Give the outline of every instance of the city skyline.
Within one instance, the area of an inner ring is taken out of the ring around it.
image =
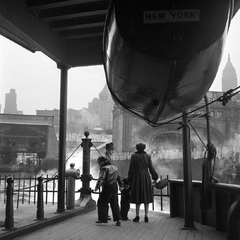
[[[96,99],[99,100],[99,96],[104,89],[105,89],[106,83],[105,84],[103,88],[98,94],[98,96],[94,97],[89,103],[88,101],[88,106],[85,106],[80,109],[76,109],[69,107],[67,108],[69,109],[78,110],[89,109],[90,105],[89,104],[93,103]],[[0,102],[0,113],[5,113],[6,103],[6,99],[7,95],[11,94],[13,91],[17,95],[16,89],[10,89],[9,92],[5,93],[5,103],[4,107]],[[54,110],[58,110],[61,108],[46,109],[48,108],[43,108],[41,109],[37,109],[35,110],[36,112],[35,114],[28,114],[31,115],[38,115],[37,112],[38,111],[40,110],[41,111],[47,110],[51,111]],[[17,110],[15,111],[19,112],[15,114],[25,114],[26,113],[21,113],[22,111],[22,110],[17,108]],[[17,102],[17,98],[16,101],[16,105],[18,105]],[[11,112],[11,107],[9,109],[9,107],[8,108]],[[6,113],[9,114],[14,114],[12,113]],[[28,115],[27,113],[26,115]]]
[[[15,89],[17,94],[17,109],[23,111],[23,114],[36,115],[36,110],[41,109],[59,109],[60,99],[60,71],[57,67],[56,63],[42,53],[40,52],[32,53],[14,43],[0,35],[0,55],[2,56],[0,59],[0,103],[3,111],[5,104],[5,94],[10,92],[10,89]],[[104,73],[103,66],[93,66],[91,67],[71,68],[68,72],[68,108],[78,109],[77,110],[88,107],[88,103],[92,101],[103,89],[106,83]]]
[[[1,103],[2,113],[5,105],[5,95],[11,89],[15,89],[17,94],[17,109],[23,111],[24,114],[36,115],[36,110],[43,109],[59,109],[60,101],[60,71],[57,67],[56,63],[40,52],[32,53],[0,35],[0,92],[0,105]],[[99,94],[106,84],[106,80],[103,66],[97,66],[81,67],[68,69],[68,108],[79,110],[88,107],[88,103],[92,101]],[[237,73],[238,81],[240,74],[240,49],[239,45],[240,39],[240,31],[239,27],[240,21],[240,12],[238,12],[232,21],[226,41],[226,45],[223,53],[223,57],[216,77],[209,91],[222,91],[222,72],[227,62],[228,56],[230,54],[231,61]]]

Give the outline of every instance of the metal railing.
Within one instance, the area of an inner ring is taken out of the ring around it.
[[[13,189],[14,187],[14,192],[13,199],[17,209],[18,209],[20,204],[37,204],[37,191],[38,179],[39,175],[28,175],[16,174],[11,176],[14,180]],[[47,175],[44,177],[43,175],[43,186],[44,204],[52,203],[53,205],[57,203],[57,191],[58,193],[57,184],[58,182],[56,177],[53,178]],[[160,211],[167,210],[169,209],[169,201],[170,195],[169,186],[165,187],[165,188],[160,190],[153,187],[154,197],[154,201],[152,205],[152,209],[154,212],[156,205],[160,205]],[[0,202],[6,203],[6,199],[7,178],[10,176],[4,176],[0,175]],[[99,194],[99,192],[95,192],[92,194]],[[75,193],[79,193],[79,190],[76,190]],[[65,186],[67,186],[67,177],[66,182]],[[98,179],[93,179],[91,180],[95,181]],[[161,176],[160,179],[164,179]],[[67,193],[67,187],[65,191]],[[168,179],[168,175],[166,178]],[[119,191],[119,195],[121,194]]]
[[[161,189],[157,189],[153,187],[154,195],[154,200],[152,205],[152,209],[154,212],[156,203],[158,203],[157,199],[159,198],[160,210],[161,211],[166,211],[166,206],[167,208],[168,213],[170,209],[170,195],[169,184],[167,184],[167,186],[165,188]],[[169,180],[168,174],[166,177],[167,180]],[[160,179],[163,180],[163,177],[161,176],[160,175]]]
[[[16,201],[17,210],[19,207],[19,203],[26,204],[24,203],[32,204],[30,203],[36,204],[37,200],[37,193],[38,177],[40,176],[34,175],[29,175],[27,176],[19,174],[17,175],[12,175],[14,182],[13,186],[14,188],[13,199],[15,203]],[[57,191],[56,185],[57,183],[57,178],[53,178],[46,175],[46,177],[43,177],[44,193],[44,200],[45,204],[50,203],[54,204],[56,199]],[[7,180],[8,176],[4,176],[0,175],[0,200],[4,202],[4,205],[6,202],[6,196]]]

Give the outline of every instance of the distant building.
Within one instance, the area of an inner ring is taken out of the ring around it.
[[[88,104],[88,109],[91,114],[96,114],[99,116],[100,122],[100,127],[105,130],[112,130],[112,125],[113,117],[112,119],[113,114],[112,113],[114,105],[111,95],[108,88],[106,84],[105,85],[103,89],[99,94],[99,99],[95,98],[94,97],[93,101]]]
[[[16,114],[18,113],[17,106],[17,95],[15,91],[15,89],[10,89],[10,93],[6,93],[5,98],[5,104],[4,113],[9,114]]]
[[[100,122],[92,116],[90,116],[88,111],[86,109],[78,110],[70,109],[70,107],[67,111],[67,132],[66,139],[68,146],[72,146],[78,145],[81,140],[83,136],[84,128],[86,127],[91,128],[95,127],[94,123],[97,124]],[[36,115],[41,116],[45,116],[45,117],[49,116],[53,116],[54,118],[54,127],[56,134],[58,140],[59,136],[59,132],[60,114],[60,110],[56,109],[50,110],[44,109],[46,110],[36,110]]]
[[[56,109],[50,110],[44,109],[46,110],[36,110],[36,115],[45,116],[53,116],[54,118],[54,128],[57,134],[58,134],[59,130],[59,120],[60,110]]]
[[[8,173],[9,172],[14,172],[18,173],[25,172],[32,172],[36,170],[45,168],[47,166],[47,162],[52,161],[56,162],[58,158],[58,144],[54,128],[53,127],[53,117],[51,116],[20,115],[16,114],[0,114],[0,140],[1,138],[0,147],[0,172]]]
[[[18,110],[17,113],[17,114],[22,115],[23,115],[23,111],[22,110]]]
[[[90,114],[95,114],[99,115],[99,100],[98,98],[94,98],[88,105],[88,110]]]
[[[230,59],[230,55],[228,55],[228,60],[224,69],[223,68],[222,81],[222,91],[225,92],[231,89],[235,89],[238,85],[238,83],[236,71]]]
[[[110,136],[112,132],[112,114],[114,103],[111,96],[106,84],[103,89],[99,94],[99,98],[95,98],[88,104],[89,108],[84,108],[80,110],[68,109],[67,112],[67,130],[66,139],[68,147],[73,147],[78,145],[81,140],[84,136],[84,132],[87,128],[90,132],[91,136],[95,142],[104,142],[103,139],[107,139],[110,141]],[[54,109],[52,110],[36,110],[36,115],[47,116],[54,116],[54,128],[56,132],[57,140],[59,136],[59,130],[60,110]],[[100,128],[103,130],[100,135],[99,131],[96,135],[96,128]]]
[[[106,130],[108,129],[112,129],[112,125],[113,115],[112,110],[113,112],[114,103],[112,99],[111,95],[106,84],[105,85],[104,89],[100,92],[99,97],[100,102],[99,107],[99,115],[101,123],[101,127]]]

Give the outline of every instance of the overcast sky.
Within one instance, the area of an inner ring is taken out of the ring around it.
[[[5,38],[0,35],[0,104],[3,106],[1,112],[3,113],[5,102],[5,94],[11,91],[9,89],[15,89],[17,93],[17,106],[18,110],[22,110],[25,114],[36,114],[36,110],[41,110],[46,109],[51,110],[55,108],[59,109],[60,77],[60,70],[57,68],[56,63],[40,52],[32,53]],[[106,82],[104,73],[103,66],[93,66],[95,67],[73,68],[68,71],[68,108],[81,109],[84,107],[88,107],[88,102],[91,102],[100,92],[103,89]],[[240,10],[231,22],[231,24],[227,39],[223,57],[218,73],[210,90],[215,91],[221,91],[222,89],[221,81],[222,75],[222,71],[226,64],[228,55],[230,54],[231,61],[237,72],[238,80],[239,82],[240,74]]]

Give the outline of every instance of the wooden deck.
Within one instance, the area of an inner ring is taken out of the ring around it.
[[[84,239],[98,240],[153,240],[157,239],[162,240],[226,240],[227,238],[225,233],[218,232],[211,227],[200,225],[202,224],[195,223],[196,230],[184,230],[180,229],[184,226],[184,219],[178,218],[170,218],[168,213],[157,212],[149,211],[149,222],[146,224],[143,220],[144,214],[141,209],[140,222],[136,223],[132,221],[122,221],[122,226],[118,227],[111,221],[106,224],[96,224],[97,216],[97,211],[93,211],[76,216],[44,228],[23,236],[15,238],[13,239],[24,240],[44,240],[56,240],[54,239],[63,240],[86,240]],[[128,216],[133,219],[135,215],[135,210],[131,209]]]

